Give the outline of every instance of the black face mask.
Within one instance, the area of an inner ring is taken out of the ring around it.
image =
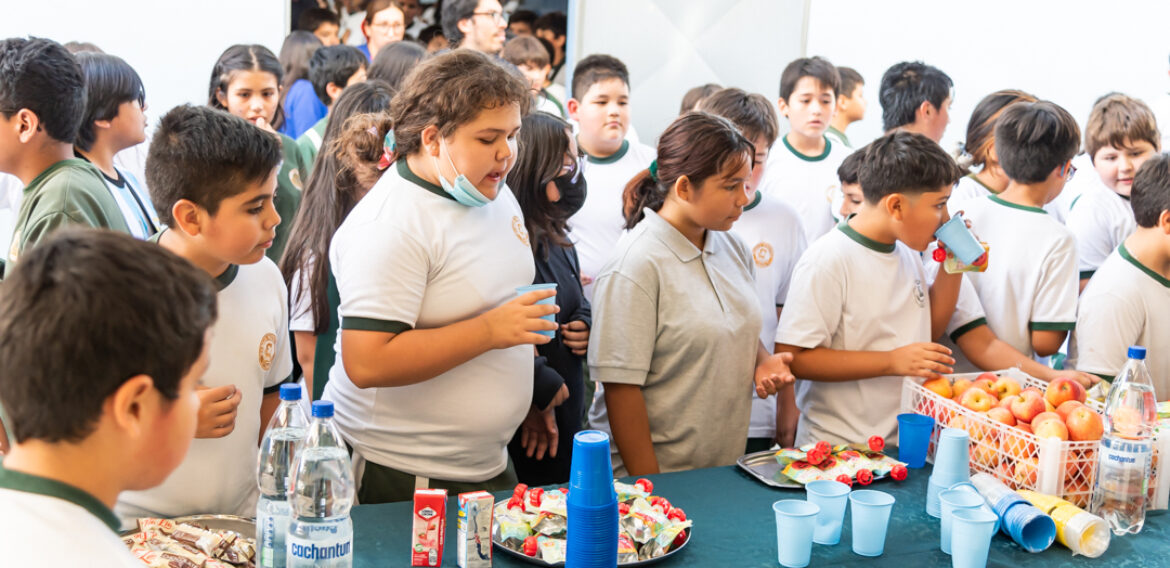
[[[579,165],[573,172],[553,179],[560,194],[560,200],[555,203],[566,219],[581,209],[586,198],[587,192],[586,181]]]

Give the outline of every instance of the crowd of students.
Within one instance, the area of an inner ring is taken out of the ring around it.
[[[1170,167],[1152,111],[1140,100],[1114,92],[1099,99],[1084,130],[1060,105],[1014,89],[989,94],[975,107],[958,160],[938,146],[948,124],[952,82],[942,70],[916,61],[894,64],[880,79],[884,136],[855,149],[848,125],[867,116],[860,74],[819,57],[797,59],[781,70],[778,98],[707,84],[686,93],[680,115],[650,147],[631,139],[630,73],[618,58],[596,53],[577,62],[568,92],[557,92],[564,42],[564,18],[506,18],[497,0],[447,0],[441,10],[443,36],[454,48],[440,53],[403,38],[420,26],[417,1],[374,0],[344,17],[309,9],[279,57],[260,45],[231,45],[212,66],[206,105],[181,105],[163,114],[149,142],[143,181],[116,165],[115,154],[145,141],[146,89],[135,71],[118,57],[35,38],[0,41],[0,170],[18,179],[23,191],[0,291],[0,389],[6,454],[0,472],[3,542],[32,541],[72,526],[77,547],[8,547],[33,559],[129,559],[112,530],[142,515],[254,514],[256,449],[283,382],[302,381],[313,396],[334,402],[337,424],[351,449],[363,504],[406,500],[421,486],[459,491],[566,482],[573,434],[587,426],[612,434],[615,475],[640,475],[730,464],[745,452],[824,440],[853,443],[879,434],[894,442],[902,379],[1017,366],[1042,380],[1068,375],[1087,385],[1118,373],[1128,344],[1147,345],[1158,398],[1170,398],[1170,358],[1158,355],[1170,332],[1157,318],[1170,306]],[[959,211],[991,252],[986,272],[949,273],[933,259],[935,229]],[[1079,197],[1062,194],[1082,145],[1095,171]],[[365,51],[340,42],[339,32],[366,37]],[[555,283],[555,290],[516,292],[532,283]]]

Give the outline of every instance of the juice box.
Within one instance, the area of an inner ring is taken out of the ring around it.
[[[414,496],[412,536],[412,567],[434,567],[441,566],[446,526],[445,525],[447,491],[443,489],[416,489]]]
[[[494,497],[485,491],[458,494],[457,537],[458,541],[457,558],[459,568],[490,568],[492,564],[492,543],[491,538],[492,530]]]

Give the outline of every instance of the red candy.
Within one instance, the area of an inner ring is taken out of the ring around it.
[[[686,515],[683,509],[675,507],[667,514],[667,518],[678,522],[682,522],[686,521]]]
[[[569,489],[567,487],[563,487],[559,489],[559,491],[566,495],[569,493]]]
[[[881,452],[884,448],[885,443],[883,438],[879,436],[871,436],[868,441],[868,445],[871,450],[875,452]]]
[[[860,469],[856,474],[856,478],[858,483],[864,486],[870,484],[873,480],[873,475],[871,470],[865,469]]]
[[[535,557],[538,549],[537,538],[536,536],[529,536],[524,540],[523,545],[523,553],[528,556]]]
[[[535,507],[539,507],[542,501],[544,491],[540,488],[533,488],[528,491],[527,495],[527,499],[528,503]]]
[[[832,447],[830,443],[824,440],[817,442],[815,448],[821,453],[827,455],[832,452]]]
[[[932,253],[932,257],[935,262],[942,262],[946,260],[947,254],[945,250],[941,248],[936,248]]]
[[[835,479],[838,481],[852,487],[853,480],[849,476],[845,474],[841,474]]]
[[[619,514],[624,516],[628,514],[630,510],[630,505],[626,503],[619,503],[618,508]]]
[[[633,484],[636,486],[641,488],[644,492],[648,493],[652,493],[653,489],[653,483],[649,480],[644,478],[640,478]]]
[[[678,534],[672,543],[671,548],[673,549],[678,547],[685,543],[688,535],[688,531],[684,530]]]
[[[523,504],[522,499],[520,495],[515,495],[508,500],[506,508],[510,510],[510,509],[517,508],[523,509]]]
[[[648,502],[652,507],[656,507],[661,509],[664,514],[669,514],[672,508],[670,502],[665,498],[657,496],[650,497]]]
[[[894,465],[891,471],[891,477],[897,481],[901,481],[907,478],[908,474],[908,471],[905,465],[897,464],[899,465]]]
[[[516,496],[518,495],[522,497],[528,489],[528,485],[521,483],[516,486],[513,491],[513,495]]]
[[[828,453],[823,451],[819,446],[806,453],[806,461],[813,465],[820,465],[828,457]]]

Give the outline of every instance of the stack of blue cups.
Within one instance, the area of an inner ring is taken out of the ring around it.
[[[614,489],[609,435],[601,431],[586,430],[575,434],[572,453],[569,492],[566,500],[567,516],[567,529],[566,568],[612,568],[617,565],[618,511],[617,495]]]
[[[933,517],[941,518],[941,508],[939,500],[939,494],[954,485],[969,481],[970,476],[969,463],[969,436],[965,430],[953,428],[945,428],[940,432],[936,450],[932,473],[929,481],[926,505],[926,512]]]
[[[991,506],[994,512],[1000,519],[999,530],[1011,538],[1028,552],[1040,552],[1050,547],[1056,536],[1056,528],[1054,520],[990,474],[980,473],[972,477],[972,483],[978,491]]]

